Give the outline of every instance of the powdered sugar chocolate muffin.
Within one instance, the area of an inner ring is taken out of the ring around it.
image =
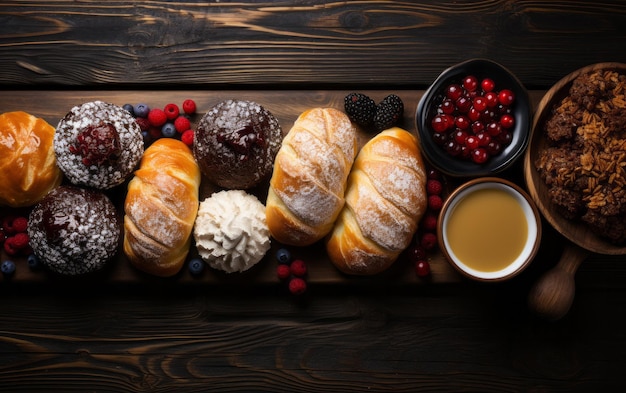
[[[257,185],[271,174],[275,157],[280,147],[283,137],[281,128],[276,118],[267,110],[256,102],[237,100],[227,100],[218,104],[208,111],[199,122],[195,136],[193,152],[204,176],[213,183],[221,187],[229,189],[248,189]]]
[[[70,186],[60,186],[48,193],[32,210],[29,217],[28,233],[34,253],[50,270],[65,275],[81,275],[99,270],[114,256],[117,251],[121,235],[121,221],[113,204],[104,193],[94,190]]]
[[[129,112],[116,105],[99,101],[92,101],[72,108],[68,114],[59,122],[54,137],[54,149],[58,165],[71,183],[78,185],[83,185],[99,189],[108,189],[123,183],[135,168],[143,154],[144,146],[140,127]]]

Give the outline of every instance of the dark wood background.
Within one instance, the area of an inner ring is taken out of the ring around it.
[[[0,280],[0,391],[140,391],[153,392],[230,391],[318,392],[325,391],[534,391],[614,391],[622,387],[626,345],[626,268],[622,257],[591,256],[576,275],[577,293],[570,314],[558,322],[547,322],[529,312],[525,297],[538,276],[556,262],[563,244],[559,234],[544,226],[544,245],[539,257],[524,274],[507,283],[487,285],[465,281],[411,285],[314,284],[302,300],[287,295],[281,285],[182,284],[178,282],[73,282],[49,280],[22,283]],[[224,92],[231,96],[245,89],[262,91],[285,90],[314,95],[319,91],[379,89],[380,94],[426,88],[443,69],[475,56],[496,60],[514,72],[527,87],[539,95],[566,74],[588,64],[609,61],[626,62],[626,6],[623,2],[551,1],[400,2],[394,1],[244,1],[194,2],[59,1],[51,2],[9,1],[0,5],[0,112],[21,104],[26,108],[46,108],[46,91],[82,91],[86,94],[123,89],[162,91],[165,102],[169,90]],[[14,91],[27,92],[28,100],[14,101]]]

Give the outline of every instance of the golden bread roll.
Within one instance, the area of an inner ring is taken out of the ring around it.
[[[0,174],[0,205],[7,205],[13,207],[20,207],[33,205],[38,202],[51,190],[59,185],[62,179],[62,172],[57,165],[53,145],[55,128],[42,119],[36,117],[25,112],[17,111],[0,114]]]
[[[426,180],[426,173],[416,138],[407,131],[399,128],[393,128],[381,132],[364,145],[357,157],[349,177],[346,193],[346,202],[327,241],[326,247],[329,257],[335,266],[344,273],[358,275],[370,275],[380,273],[392,265],[399,255],[410,243],[419,222],[427,207]]]
[[[343,205],[347,178],[357,151],[356,130],[344,112],[330,108],[313,108],[302,113],[284,139],[275,161],[266,204],[266,221],[272,237],[282,243],[295,246],[309,245],[321,239],[329,232]]]
[[[140,166],[129,183],[125,201],[124,234],[123,249],[132,264],[138,269],[153,275],[164,277],[175,275],[183,265],[191,245],[191,235],[199,204],[199,188],[201,177],[199,168],[189,148],[181,141],[170,138],[161,138],[147,148],[142,158]]]

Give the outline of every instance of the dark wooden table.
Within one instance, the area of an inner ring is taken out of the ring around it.
[[[417,280],[406,266],[378,279],[361,280],[345,279],[321,263],[311,271],[309,292],[302,298],[292,297],[273,279],[270,259],[255,273],[237,278],[151,280],[123,270],[99,280],[60,280],[26,274],[13,281],[0,280],[0,391],[141,391],[152,392],[231,391],[337,392],[348,391],[615,391],[623,385],[626,344],[626,268],[623,257],[591,255],[576,274],[577,293],[571,311],[558,322],[548,322],[530,313],[526,300],[531,284],[557,261],[564,243],[560,235],[545,224],[543,246],[530,268],[510,282],[486,285],[470,282],[454,274],[442,259],[434,259],[432,281]],[[222,1],[217,2],[11,1],[0,4],[0,112],[21,109],[57,122],[72,102],[94,97],[148,101],[157,106],[189,95],[205,106],[221,98],[251,97],[271,107],[287,130],[300,109],[319,104],[341,107],[341,99],[348,91],[367,91],[377,97],[396,92],[408,105],[403,125],[414,131],[414,109],[424,89],[447,67],[470,58],[485,57],[507,66],[528,87],[535,104],[543,92],[568,73],[595,62],[626,62],[626,6],[623,2],[547,1],[408,2],[386,1],[335,2],[313,1]],[[505,175],[520,179],[518,166]]]

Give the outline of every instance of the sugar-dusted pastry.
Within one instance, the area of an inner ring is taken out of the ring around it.
[[[151,274],[165,277],[174,275],[179,272],[190,249],[192,231],[198,208],[199,199],[200,171],[189,148],[181,141],[171,138],[160,138],[146,149],[139,168],[129,183],[124,206],[124,252],[132,264],[138,269]]]
[[[80,275],[94,272],[103,268],[112,258],[116,254],[121,236],[121,221],[113,204],[104,193],[96,190],[62,185],[49,192],[32,210],[29,216],[28,234],[30,238],[30,244],[35,254],[50,270],[63,275]]]
[[[270,248],[270,240],[265,218],[265,206],[253,195],[249,194],[242,190],[225,190],[213,194],[200,204],[194,230],[194,235],[197,249],[201,258],[213,268],[229,273],[246,271],[259,262]]]
[[[283,137],[281,128],[276,118],[266,109],[257,103],[243,100],[227,100],[217,104],[206,113],[199,122],[195,134],[193,149],[194,155],[198,162],[204,176],[213,183],[227,189],[250,189],[268,178],[272,171],[274,160],[279,148]]]
[[[281,243],[297,246],[309,245],[323,238],[332,228],[333,224],[344,204],[344,194],[347,178],[357,151],[356,130],[345,113],[332,108],[315,108],[303,112],[296,121],[285,138],[276,158],[266,204],[266,219],[272,236]]]
[[[136,121],[129,112],[116,105],[99,101],[92,101],[72,108],[58,124],[54,137],[54,149],[59,167],[72,184],[87,186],[99,189],[108,189],[121,184],[131,175],[142,156],[144,149],[144,143],[140,128]]]
[[[381,132],[364,145],[357,157],[350,173],[346,195],[346,203],[339,216],[327,241],[327,251],[331,260],[338,269],[348,274],[365,275],[377,274],[387,269],[410,243],[419,221],[426,210],[427,203],[426,184],[426,173],[416,138],[407,131],[399,128],[393,128]]]
[[[53,147],[54,128],[44,120],[22,111],[17,111],[0,114],[0,205],[5,205],[13,207],[20,207],[33,205],[38,202],[51,190],[59,185],[62,179],[62,173],[57,165]]]

